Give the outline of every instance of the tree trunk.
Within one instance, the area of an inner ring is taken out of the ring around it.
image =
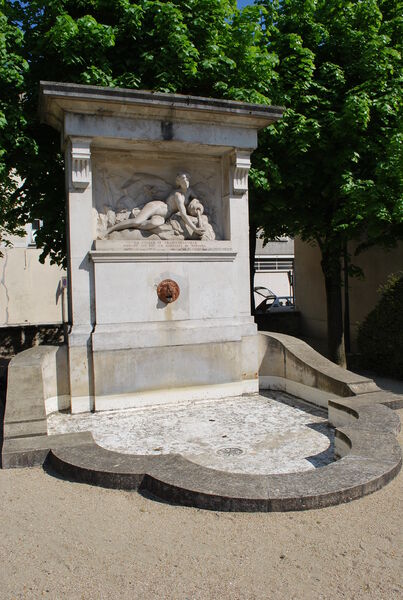
[[[344,249],[344,263],[343,267],[344,275],[344,326],[345,348],[346,353],[348,356],[351,352],[350,318],[349,293],[349,256],[347,246],[345,242]]]
[[[325,279],[325,284],[327,307],[328,354],[331,360],[342,367],[346,368],[346,358],[344,340],[343,313],[342,304],[342,277],[339,253],[334,253],[322,249],[322,259],[321,264]]]
[[[252,316],[255,312],[254,289],[255,264],[256,243],[257,227],[251,224],[250,223],[249,232],[249,250],[250,272],[250,286],[251,306],[251,310]]]

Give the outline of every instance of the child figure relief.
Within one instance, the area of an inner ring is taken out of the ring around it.
[[[176,187],[165,200],[157,200],[153,199],[147,202],[140,208],[129,209],[124,207],[117,211],[105,206],[105,212],[98,215],[98,237],[114,239],[142,239],[147,238],[172,239],[190,239],[213,240],[216,236],[213,228],[205,212],[204,206],[194,193],[190,186],[190,176],[184,172],[179,172],[176,177]]]

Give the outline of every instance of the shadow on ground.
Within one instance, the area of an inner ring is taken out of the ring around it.
[[[2,454],[3,440],[4,418],[6,397],[7,383],[7,369],[10,359],[0,358],[0,469],[2,466]]]

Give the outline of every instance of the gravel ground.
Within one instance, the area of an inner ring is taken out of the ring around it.
[[[103,489],[67,481],[36,468],[0,471],[1,532],[0,545],[0,598],[10,600],[17,598],[32,599],[44,598],[81,600],[138,599],[213,600],[220,599],[330,599],[334,598],[392,600],[403,598],[402,475],[378,492],[355,502],[325,509],[296,513],[248,514],[242,513],[220,513],[178,507],[158,502],[135,493]]]

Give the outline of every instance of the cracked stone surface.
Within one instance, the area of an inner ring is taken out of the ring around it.
[[[333,461],[333,430],[327,426],[326,412],[303,402],[285,393],[270,391],[259,395],[184,403],[176,405],[75,415],[55,413],[48,417],[48,434],[91,431],[97,444],[107,449],[129,454],[151,455],[175,453],[203,466],[223,471],[256,474],[285,473],[311,470],[325,465]]]

